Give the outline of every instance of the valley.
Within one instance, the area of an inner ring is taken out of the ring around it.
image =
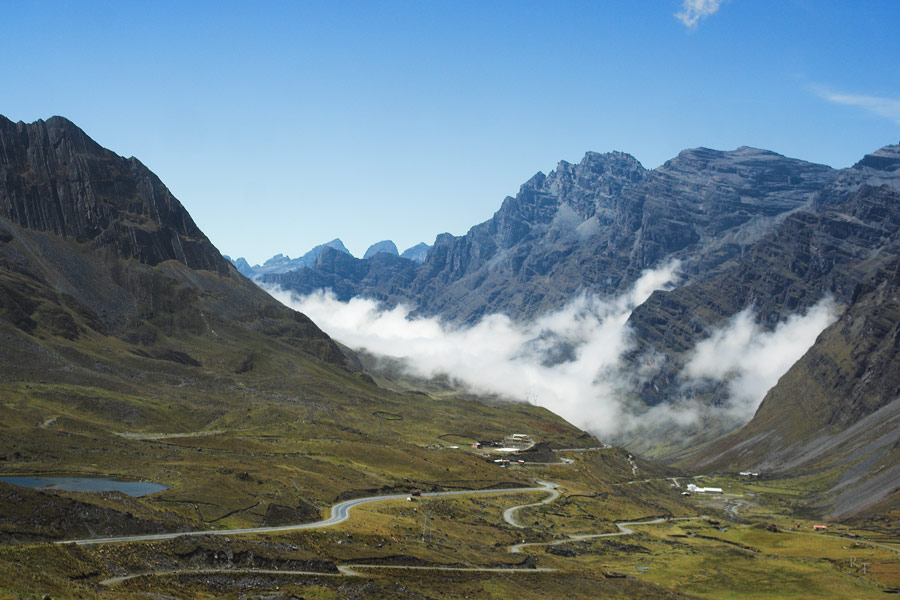
[[[166,186],[140,162],[104,149],[71,121],[58,117],[29,124],[0,121],[0,477],[89,479],[96,488],[129,481],[143,488],[44,490],[0,481],[0,598],[510,598],[766,598],[877,597],[900,588],[896,429],[897,146],[888,146],[841,172],[761,150],[689,150],[651,172],[624,153],[596,154],[532,179],[487,222],[404,259],[392,243],[357,260],[331,242],[313,249],[298,270],[261,275],[301,292],[309,281],[331,281],[352,295],[421,302],[385,329],[395,336],[416,325],[419,336],[397,337],[382,355],[330,335],[311,318],[279,302],[221,255]],[[753,326],[767,336],[798,311],[815,307],[824,293],[832,294],[835,314],[768,392],[750,421],[715,422],[737,375],[689,383],[706,422],[649,421],[650,410],[676,409],[697,344],[736,320],[750,303],[758,308]],[[401,344],[467,330],[477,331],[431,361],[449,363],[460,354],[462,367],[520,383],[542,373],[566,407],[475,385],[450,371],[413,370]],[[579,426],[556,413],[576,415],[595,405],[616,407]],[[584,291],[573,322],[551,312]],[[478,330],[478,316],[504,309],[493,329]]]
[[[826,533],[814,533],[815,521],[796,516],[789,504],[803,499],[797,482],[725,476],[698,479],[725,489],[723,496],[682,496],[677,476],[585,484],[582,473],[610,477],[617,462],[623,477],[631,461],[617,448],[560,451],[572,462],[532,467],[528,473],[557,479],[538,488],[508,488],[504,490],[461,490],[366,497],[334,505],[331,519],[296,525],[60,541],[55,544],[28,544],[0,549],[0,555],[12,563],[39,559],[67,569],[36,579],[46,589],[60,575],[61,597],[141,597],[150,590],[178,597],[241,597],[254,591],[273,590],[302,597],[395,597],[420,593],[437,598],[456,597],[461,591],[483,596],[522,595],[527,598],[570,593],[572,589],[615,596],[731,598],[737,590],[745,597],[813,597],[837,593],[865,597],[899,585],[900,545],[870,531],[832,524]]]

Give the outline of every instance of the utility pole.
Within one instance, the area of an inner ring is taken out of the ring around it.
[[[426,534],[429,521],[432,513],[434,509],[433,503],[429,503],[429,507],[428,507],[427,511],[423,511],[425,515],[424,523],[423,524],[422,540],[423,546],[426,542]]]

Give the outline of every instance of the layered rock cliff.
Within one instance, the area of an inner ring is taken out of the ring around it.
[[[89,242],[95,250],[111,250],[124,259],[133,259],[152,266],[168,260],[176,260],[191,268],[227,273],[229,264],[215,249],[184,209],[157,177],[135,158],[125,159],[101,147],[67,119],[56,117],[31,124],[14,123],[0,115],[0,216],[26,229],[47,232],[78,242]]]
[[[747,147],[730,152],[699,149],[686,151],[654,171],[646,171],[635,158],[623,153],[588,153],[578,165],[562,162],[549,176],[539,173],[523,185],[515,197],[507,197],[493,218],[472,228],[465,236],[440,235],[408,284],[389,295],[357,285],[358,294],[374,296],[390,305],[402,302],[418,307],[418,313],[469,323],[490,312],[504,312],[516,318],[527,318],[564,304],[581,289],[607,295],[627,288],[645,270],[672,258],[683,258],[688,276],[698,276],[733,257],[777,225],[791,211],[811,202],[816,193],[836,176],[832,169]],[[310,293],[327,280],[341,287],[339,280],[355,277],[339,270],[341,264],[318,264],[293,274],[270,277],[268,281],[285,285],[300,293]],[[370,273],[377,264],[364,269]]]
[[[840,304],[849,301],[858,282],[884,266],[900,251],[900,200],[900,170],[893,161],[877,162],[886,169],[873,169],[867,157],[850,169],[841,171],[833,183],[825,186],[812,203],[786,217],[780,225],[730,260],[674,290],[656,292],[642,305],[636,308],[629,321],[636,333],[638,344],[633,353],[635,357],[652,350],[666,358],[657,374],[648,380],[640,392],[643,401],[650,404],[668,401],[680,385],[678,376],[689,351],[713,329],[741,310],[751,306],[760,323],[771,328],[787,316],[812,306],[828,294]],[[900,146],[889,146],[877,152],[880,157],[900,153]]]

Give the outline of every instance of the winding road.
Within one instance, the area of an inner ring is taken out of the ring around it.
[[[161,570],[137,573],[109,578],[98,582],[104,586],[112,586],[125,581],[139,578],[172,575],[204,575],[224,573],[231,574],[299,576],[330,577],[366,577],[355,569],[386,569],[415,571],[420,570],[456,572],[501,573],[541,573],[556,572],[557,569],[541,567],[534,568],[514,567],[464,567],[399,565],[357,564],[337,565],[337,572],[243,568],[223,567],[212,568]]]
[[[284,575],[330,577],[357,577],[366,576],[356,570],[376,569],[521,573],[555,572],[550,568],[531,568],[515,566],[503,567],[466,567],[431,565],[423,566],[407,565],[344,564],[336,566],[338,572],[241,568],[229,567],[149,571],[113,577],[100,581],[101,585],[110,586],[136,578],[182,574],[211,574],[215,573]],[[324,528],[341,523],[347,520],[353,507],[370,503],[406,499],[408,494],[389,494],[345,500],[332,506],[330,517],[317,522],[292,525],[235,529],[195,531],[84,539],[68,540],[54,542],[60,544],[90,545],[161,540],[211,535],[232,535],[255,534]],[[510,507],[503,511],[503,520],[511,526],[521,529],[527,528],[515,518],[519,509],[546,505],[560,498],[558,484],[544,481],[537,481],[538,487],[516,488],[498,488],[422,493],[423,498],[471,495],[504,494],[527,492],[544,492],[549,495],[543,501]],[[508,553],[522,553],[525,548],[541,546],[552,546],[592,539],[631,535],[635,533],[631,526],[660,524],[665,522],[709,519],[705,516],[677,518],[658,518],[641,521],[627,521],[615,523],[618,532],[594,534],[579,534],[544,542],[524,542],[508,546]],[[864,541],[869,545],[900,551],[887,545]],[[664,478],[673,481],[674,485],[680,487],[678,477]],[[629,484],[656,480],[648,479],[625,482]],[[821,535],[802,532],[793,532],[808,535]],[[569,460],[563,459],[564,463],[572,464]]]
[[[547,542],[540,542],[522,543],[511,546],[507,549],[511,553],[520,553],[524,547],[541,546],[551,546],[560,545],[567,542],[578,541],[589,539],[630,535],[635,532],[627,526],[632,525],[657,524],[667,521],[663,518],[658,518],[653,520],[634,522],[623,522],[614,524],[619,530],[618,532],[599,534],[589,534],[575,535],[560,539]]]
[[[365,576],[356,569],[431,570],[429,571],[523,573],[556,572],[553,568],[502,567],[461,567],[434,565],[422,566],[406,565],[345,564],[337,566],[337,572],[330,572],[223,567],[213,568],[162,570],[137,573],[113,577],[100,581],[100,585],[109,586],[141,577],[183,574],[211,574],[218,573],[340,577],[345,576]],[[62,541],[56,543],[83,545],[155,540],[189,536],[210,535],[233,535],[319,528],[330,526],[348,520],[351,507],[368,503],[407,498],[404,493],[353,499],[332,506],[332,517],[318,522],[287,526],[172,533]],[[514,518],[517,511],[524,508],[549,504],[559,498],[558,484],[538,480],[539,487],[523,488],[496,488],[481,490],[465,490],[424,493],[422,497],[495,494],[541,491],[548,493],[548,497],[539,502],[510,507],[504,511],[503,518],[509,524],[518,528],[526,528]],[[547,542],[520,543],[508,547],[509,553],[521,553],[525,547],[559,545],[567,542],[598,538],[629,535],[635,532],[628,526],[656,524],[672,520],[688,520],[706,517],[693,517],[682,519],[669,519],[659,518],[651,520],[615,523],[619,532],[611,533],[575,535]]]
[[[670,521],[679,521],[703,519],[707,519],[706,515],[698,517],[668,518],[659,518],[651,520],[642,521],[622,522],[614,523],[620,531],[610,533],[573,535],[568,537],[546,542],[521,543],[508,547],[509,553],[520,553],[524,547],[539,546],[551,546],[560,545],[567,542],[575,542],[589,539],[620,536],[630,535],[636,533],[628,526],[657,524]]]
[[[231,536],[236,535],[282,532],[306,529],[316,529],[332,526],[347,520],[352,508],[363,504],[393,500],[401,500],[407,498],[409,494],[390,494],[352,499],[341,502],[332,506],[330,517],[320,521],[293,525],[232,529],[210,530],[149,534],[127,536],[65,540],[54,542],[56,544],[94,545],[115,543],[164,540],[186,537],[217,535]],[[539,504],[543,504],[553,500],[559,495],[554,484],[539,481],[540,487],[518,488],[496,488],[477,490],[462,490],[422,493],[420,497],[440,497],[466,495],[505,494],[525,492],[548,491],[553,494],[551,498]],[[513,525],[522,527],[511,520],[504,514],[504,518]]]
[[[550,494],[548,497],[540,502],[521,505],[511,507],[505,510],[503,514],[504,520],[509,524],[518,528],[525,528],[525,526],[518,522],[514,514],[520,509],[524,508],[544,505],[554,501],[558,498],[560,494],[557,489],[558,485],[554,483],[539,481],[536,482],[544,487],[536,489],[542,489]]]
[[[422,566],[361,564],[346,564],[337,566],[338,573],[294,570],[246,569],[227,567],[200,569],[184,569],[149,571],[113,577],[100,581],[100,585],[109,586],[141,577],[186,574],[206,574],[223,573],[337,577],[348,576],[364,576],[355,569],[382,569],[475,572],[525,573],[554,572],[552,568],[494,567],[457,567],[434,565]],[[60,541],[55,544],[93,545],[126,542],[164,540],[182,537],[208,535],[233,535],[290,531],[294,530],[324,528],[347,520],[353,507],[369,503],[408,498],[408,494],[392,494],[352,499],[333,505],[331,517],[317,522],[284,526],[168,533]],[[506,510],[503,516],[507,523],[520,528],[524,527],[515,520],[514,514],[518,509],[546,504],[558,498],[557,484],[539,481],[540,487],[520,488],[495,488],[479,490],[464,490],[423,493],[422,497],[440,497],[466,495],[505,494],[523,492],[545,491],[551,495],[541,502],[516,506]]]

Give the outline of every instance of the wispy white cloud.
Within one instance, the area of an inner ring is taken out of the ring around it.
[[[696,28],[700,20],[715,14],[726,0],[683,0],[682,9],[674,16],[688,28],[692,30]]]
[[[727,382],[729,398],[725,411],[740,420],[747,420],[752,417],[765,395],[789,369],[812,345],[820,333],[838,317],[834,301],[827,296],[804,314],[793,314],[770,331],[765,330],[755,321],[750,307],[734,316],[726,326],[713,332],[710,337],[697,344],[685,369],[688,378]]]
[[[831,102],[838,104],[857,107],[879,116],[887,118],[900,125],[900,99],[866,95],[837,93],[824,88],[813,88],[817,95]]]

